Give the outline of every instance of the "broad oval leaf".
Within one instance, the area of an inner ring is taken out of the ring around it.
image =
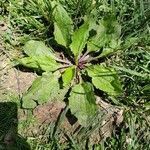
[[[92,84],[88,83],[84,83],[76,85],[72,88],[72,90],[70,94],[69,101],[69,107],[71,111],[71,113],[75,115],[78,119],[79,123],[83,126],[87,126],[89,123],[92,117],[94,117],[97,111],[97,106],[95,102],[95,98],[93,90],[93,88]]]
[[[108,93],[110,95],[116,95],[121,94],[121,85],[119,81],[118,76],[116,72],[113,68],[106,67],[101,65],[93,65],[95,66],[91,66],[87,68],[88,75],[92,78],[92,82],[96,88],[97,88],[103,91]]]
[[[99,57],[103,57],[107,56],[111,54],[113,54],[114,50],[115,49],[109,48],[103,48],[102,52]]]
[[[107,39],[105,37],[105,28],[101,23],[98,25],[94,24],[93,27],[93,31],[94,29],[93,33],[95,30],[96,34],[96,35],[91,37],[88,42],[87,44],[87,48],[89,52],[92,51],[96,51],[103,47],[105,44]]]
[[[106,48],[102,51],[101,55],[106,55],[107,53],[107,55],[111,53],[117,49],[119,48],[120,44],[121,43],[119,38],[121,33],[121,27],[116,20],[112,17],[108,18],[105,18],[99,22],[99,25],[95,25],[93,29],[96,31],[96,35],[90,38],[88,43],[87,44],[88,51],[96,51],[102,48]],[[105,51],[109,49],[111,49],[111,51],[107,51],[107,52]]]
[[[31,57],[25,57],[21,59],[18,60],[19,64],[20,64],[26,67],[32,68],[37,70],[50,71],[54,71],[58,69],[61,65],[62,64],[57,63],[54,59],[48,56],[33,56]]]
[[[72,80],[73,80],[75,73],[75,67],[74,66],[72,67],[67,68],[63,74],[62,73],[63,86],[65,86],[69,85]]]
[[[71,42],[71,37],[73,30],[73,23],[70,17],[67,12],[62,6],[60,3],[53,1],[52,4],[54,8],[53,14],[54,20],[54,33],[55,39],[57,42],[57,43],[62,45],[66,47],[68,47]]]
[[[57,71],[55,74],[49,73],[45,73],[40,77],[39,77],[34,81],[32,85],[27,92],[23,95],[23,100],[22,98],[23,103],[23,107],[26,108],[33,108],[37,106],[37,102],[38,104],[42,104],[48,101],[49,100],[63,100],[65,95],[66,94],[68,89],[60,89],[60,85],[59,84],[58,79],[60,76],[60,75]]]
[[[51,56],[51,58],[54,54],[53,55],[53,50],[45,45],[45,43],[41,41],[29,40],[31,41],[29,41],[24,45],[23,49],[25,53],[29,56]]]
[[[85,22],[81,27],[74,32],[72,38],[72,42],[70,46],[71,50],[73,53],[76,59],[81,53],[82,53],[83,49],[85,46],[87,42],[87,40],[89,36],[89,29],[90,27],[89,22]]]

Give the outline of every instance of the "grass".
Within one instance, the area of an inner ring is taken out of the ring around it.
[[[121,34],[122,45],[121,50],[116,52],[113,56],[107,58],[109,64],[115,64],[120,74],[120,77],[122,81],[124,91],[123,95],[116,100],[112,101],[108,96],[107,100],[115,107],[116,105],[124,108],[124,119],[120,126],[117,126],[114,131],[111,138],[107,138],[96,144],[91,143],[87,140],[97,126],[92,129],[83,127],[77,135],[73,135],[65,134],[67,141],[63,144],[60,143],[60,133],[64,132],[59,127],[59,122],[61,122],[63,118],[58,119],[58,124],[51,124],[46,128],[44,133],[42,136],[32,137],[27,136],[27,141],[32,149],[41,150],[52,149],[82,149],[101,150],[105,149],[120,150],[124,149],[130,150],[134,149],[141,150],[149,150],[150,136],[149,127],[150,129],[150,102],[149,104],[150,96],[150,37],[149,38],[150,30],[150,15],[149,17],[150,9],[150,2],[147,0],[134,1],[128,0],[112,0],[111,2],[108,0],[95,0],[95,2],[91,0],[86,1],[82,0],[76,1],[60,0],[64,7],[70,14],[73,19],[76,26],[82,24],[83,18],[89,16],[91,11],[94,10],[93,13],[97,18],[102,18],[108,15],[114,15],[122,26],[122,36]],[[2,0],[0,3],[0,14],[1,12],[0,20],[4,20],[8,26],[8,28],[4,34],[3,32],[3,44],[5,47],[7,53],[13,52],[17,47],[19,55],[22,44],[31,39],[41,39],[48,44],[54,42],[53,35],[53,27],[51,15],[52,11],[50,4],[48,0],[43,0],[39,1],[33,0],[22,1],[18,0]],[[33,122],[32,114],[29,113],[28,121],[19,122],[18,128],[20,133],[26,136],[24,132]],[[23,143],[24,139],[18,137],[17,144]],[[93,3],[96,3],[95,9],[93,9]],[[18,105],[19,99],[16,99]],[[10,101],[11,97],[7,100]],[[95,124],[97,125],[95,119]]]

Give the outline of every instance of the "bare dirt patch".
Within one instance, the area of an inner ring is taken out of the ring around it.
[[[12,66],[12,63],[9,57],[10,57],[8,53],[5,53],[5,51],[3,47],[1,45],[0,50],[0,95],[2,95],[8,93],[13,93],[18,95],[22,95],[31,85],[33,81],[36,77],[36,74],[35,74],[31,72],[24,72],[17,69]]]
[[[36,108],[34,109],[33,113],[33,117],[35,120],[28,128],[27,135],[30,136],[37,137],[43,135],[43,131],[52,123],[56,125],[56,121],[57,122],[59,117],[61,116],[63,111],[65,108],[65,103],[61,101],[57,101],[55,102],[49,102],[42,105],[40,105]],[[93,131],[91,133],[89,137],[91,143],[99,143],[101,140],[111,136],[116,127],[117,127],[122,123],[123,119],[123,110],[122,110],[111,105],[101,100],[98,101],[99,109],[104,113],[103,117],[99,120],[99,127],[98,127]],[[73,120],[72,116],[65,115],[65,116],[62,121],[61,119],[59,126],[58,127],[60,131],[64,131],[60,134],[63,139],[61,139],[64,143],[65,138],[64,133],[66,133],[68,135],[74,135],[82,128],[78,121],[74,121],[74,123],[71,123],[70,120]],[[81,138],[83,137],[78,137]]]

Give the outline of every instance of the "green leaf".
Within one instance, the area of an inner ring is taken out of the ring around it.
[[[144,105],[149,112],[150,106],[150,102],[146,102],[145,104],[144,102]]]
[[[148,84],[149,85],[145,85],[142,90],[142,91],[146,92],[145,91],[149,92],[150,95],[150,85]]]
[[[66,47],[68,47],[71,42],[71,35],[73,31],[73,23],[71,19],[66,10],[62,7],[60,3],[56,2],[53,1],[52,4],[54,8],[53,14],[54,20],[54,33],[55,39],[57,42],[57,43],[62,45]]]
[[[23,96],[23,107],[26,108],[33,108],[38,105],[36,104],[38,101],[38,104],[42,104],[48,101],[49,100],[63,100],[64,97],[68,89],[62,89],[61,91],[58,81],[58,77],[59,79],[60,75],[58,72],[54,74],[50,73],[45,73],[41,76],[43,77],[38,77],[33,83],[32,85],[27,92]]]
[[[131,47],[132,46],[137,45],[139,39],[136,37],[127,37],[124,42],[123,47],[125,49],[127,49]],[[137,51],[136,50],[136,52],[137,52]]]
[[[91,119],[91,118],[95,116],[97,110],[97,106],[95,102],[95,98],[93,90],[93,86],[89,83],[82,83],[84,84],[79,84],[74,86],[70,94],[69,102],[69,106],[71,110],[71,113],[75,115],[78,119],[79,123],[84,126],[87,126],[89,123]]]
[[[114,51],[114,49],[110,48],[103,48],[103,50],[101,54],[100,53],[100,57],[104,57],[109,55],[113,53]]]
[[[27,42],[23,48],[24,52],[29,56],[51,56],[51,58],[54,54],[53,55],[53,51],[50,47],[49,49],[42,41],[40,41],[31,40]]]
[[[48,56],[34,56],[30,57],[26,57],[18,60],[19,64],[23,65],[23,66],[36,69],[46,71],[54,71],[58,69],[61,65],[57,63],[54,59]]]
[[[98,50],[104,46],[106,42],[107,39],[105,37],[105,28],[101,22],[99,25],[94,25],[94,26],[93,30],[96,31],[96,35],[89,39],[89,42],[87,44],[88,51],[94,51]]]
[[[103,55],[109,54],[116,49],[118,49],[120,45],[120,43],[121,43],[119,39],[121,32],[121,27],[116,20],[112,17],[109,18],[105,18],[99,22],[99,25],[95,25],[93,29],[94,30],[96,31],[96,35],[90,38],[88,43],[87,45],[88,51],[96,51],[102,48],[106,48],[105,51],[104,51],[104,49],[101,55]],[[107,50],[111,48],[113,50],[109,51],[106,52],[106,50]],[[104,53],[105,53],[105,54],[103,54]]]
[[[75,70],[74,66],[72,67],[67,68],[63,74],[62,75],[63,85],[66,86],[73,80],[75,74]]]
[[[150,75],[146,73],[147,74],[143,74],[138,72],[134,70],[129,69],[124,67],[113,66],[111,66],[117,70],[119,70],[130,74],[133,75],[145,78],[150,78]]]
[[[87,42],[87,40],[89,36],[89,22],[85,22],[81,27],[74,32],[72,38],[72,42],[70,46],[71,50],[76,58],[81,54],[83,49],[85,46]]]
[[[103,91],[108,93],[110,95],[116,95],[121,94],[121,85],[118,78],[116,71],[112,68],[107,67],[100,65],[93,65],[95,66],[91,66],[87,68],[88,75],[92,78],[92,82],[96,88],[97,88]]]
[[[114,40],[112,39],[109,44],[109,47],[103,48],[102,53],[101,52],[100,57],[102,57],[110,55],[117,51],[120,47],[121,41],[122,40]]]

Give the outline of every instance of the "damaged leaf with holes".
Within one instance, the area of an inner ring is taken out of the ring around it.
[[[121,94],[121,86],[117,72],[113,68],[106,65],[104,61],[102,65],[99,60],[102,57],[107,56],[118,50],[121,42],[120,37],[121,28],[117,21],[113,16],[99,20],[94,19],[86,18],[83,20],[83,24],[78,27],[75,27],[71,18],[63,6],[59,2],[53,1],[51,4],[54,10],[52,16],[53,14],[54,38],[57,43],[55,46],[59,51],[53,49],[53,47],[48,47],[44,42],[40,41],[31,40],[26,43],[23,49],[26,57],[22,58],[18,60],[19,64],[33,69],[37,71],[42,75],[35,80],[32,85],[24,95],[22,100],[24,108],[33,108],[40,104],[46,103],[47,101],[64,100],[69,107],[72,114],[78,119],[79,123],[83,126],[87,126],[89,122],[90,118],[94,117],[97,111],[96,100],[96,91],[98,90],[102,91],[106,94],[114,97]],[[92,35],[93,29],[95,34]],[[96,63],[92,63],[94,59]]]

